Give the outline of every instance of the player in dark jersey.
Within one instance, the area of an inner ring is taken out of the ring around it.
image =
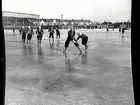
[[[82,52],[80,48],[79,49],[79,44],[77,42],[75,38],[75,29],[74,28],[70,28],[72,29],[68,31],[68,35],[66,40],[65,43],[65,50],[63,52],[65,53],[67,48],[68,48],[70,41],[72,41],[77,48],[78,48],[80,52]]]
[[[27,35],[27,43],[30,43],[33,33],[34,34],[33,30],[29,25]]]
[[[48,31],[49,33],[49,42],[51,37],[52,38],[54,42],[54,37],[53,33],[54,35],[54,30],[52,26]]]
[[[86,46],[85,47],[85,51],[88,47],[87,43],[88,41],[88,36],[87,36],[84,34],[77,33],[78,37],[76,41],[78,41],[81,37],[82,41],[82,45]]]
[[[121,32],[121,26],[119,26],[119,32]]]
[[[124,37],[125,27],[122,27],[122,37]]]
[[[108,25],[106,28],[108,34],[109,29]]]
[[[60,39],[60,32],[58,28],[56,28],[56,39]]]
[[[114,25],[112,29],[114,32]]]
[[[15,33],[15,29],[13,27],[13,35]]]
[[[19,34],[21,35],[21,27],[19,30]]]
[[[36,31],[37,36],[38,44],[41,44],[42,37],[44,33],[43,28],[42,30],[41,26],[39,26]]]
[[[25,43],[26,35],[26,30],[24,26],[23,25],[21,29],[22,37],[22,42]]]

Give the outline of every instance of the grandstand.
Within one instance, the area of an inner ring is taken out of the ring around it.
[[[29,26],[35,27],[39,25],[40,23],[40,15],[34,14],[21,13],[15,12],[3,11],[3,24],[5,29],[18,28],[22,26],[26,26],[24,27],[31,25]]]

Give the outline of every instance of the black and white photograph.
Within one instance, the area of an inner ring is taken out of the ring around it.
[[[5,105],[135,105],[134,98],[134,91],[132,71],[131,42],[131,0],[2,0],[2,22],[4,31],[5,49],[5,99],[4,101]]]

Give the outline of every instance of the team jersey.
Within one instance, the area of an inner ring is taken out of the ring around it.
[[[43,33],[44,33],[42,29],[37,29],[36,32],[37,35],[43,35]]]
[[[29,35],[30,34],[34,34],[33,29],[31,28],[29,29],[28,30]]]
[[[79,40],[79,38],[84,39],[89,38],[84,34],[80,35],[82,36],[78,36],[77,40]]]
[[[50,29],[47,31],[51,33],[49,34],[53,34],[54,32],[54,30],[52,29]]]
[[[57,28],[56,33],[58,35],[60,35],[60,32]]]
[[[21,31],[22,34],[26,34],[27,30],[24,28],[22,28]]]
[[[69,30],[68,35],[68,37],[72,38],[73,40],[75,36],[75,31]]]

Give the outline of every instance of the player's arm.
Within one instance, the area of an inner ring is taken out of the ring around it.
[[[73,37],[73,42],[76,43],[77,43],[77,41],[75,37],[75,34]]]
[[[75,30],[74,33],[73,39],[76,43],[77,41],[75,37]]]
[[[68,36],[71,36],[71,32],[69,30],[68,32]]]

